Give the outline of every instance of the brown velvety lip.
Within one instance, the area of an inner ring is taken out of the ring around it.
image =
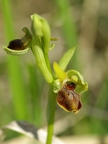
[[[74,90],[76,86],[74,83],[70,82],[66,83],[68,82],[66,82],[61,90],[59,91],[56,99],[59,106],[65,110],[69,112],[73,111],[75,113],[81,109],[82,105],[80,99],[80,95],[74,91]]]
[[[22,50],[26,48],[24,47],[22,41],[20,39],[17,39],[10,41],[8,48],[15,50]]]

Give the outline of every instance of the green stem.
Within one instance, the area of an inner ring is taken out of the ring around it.
[[[52,143],[52,139],[54,126],[55,111],[56,105],[56,96],[53,92],[53,88],[52,85],[50,85],[48,97],[47,113],[47,121],[48,125],[47,132],[47,139],[46,144],[51,144]]]

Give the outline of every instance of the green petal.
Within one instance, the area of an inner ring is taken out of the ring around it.
[[[76,89],[74,90],[77,92],[81,94],[82,93],[88,90],[88,86],[87,82],[85,82],[81,85],[77,85]]]
[[[56,62],[54,62],[53,67],[55,72],[60,80],[62,81],[66,78],[66,74],[59,66]]]
[[[88,90],[88,86],[87,82],[85,82],[83,77],[78,71],[74,70],[70,70],[66,72],[67,76],[67,78],[71,80],[72,82],[76,83],[77,87],[76,85],[75,91],[79,93],[83,93],[83,92]]]

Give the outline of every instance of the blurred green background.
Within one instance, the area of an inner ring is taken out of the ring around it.
[[[0,0],[0,126],[5,125],[13,120],[25,120],[32,123],[38,127],[42,127],[46,125],[46,114],[47,98],[48,86],[41,75],[37,69],[35,62],[34,57],[30,51],[26,54],[18,57],[12,56],[8,56],[2,48],[3,44],[7,46],[10,40],[17,38],[22,38],[23,36],[22,28],[26,26],[26,27],[30,28],[31,22],[30,17],[33,13],[37,13],[44,17],[48,20],[50,27],[51,27],[52,37],[56,37],[59,39],[55,43],[55,48],[50,51],[49,55],[51,62],[58,61],[67,50],[73,46],[78,46],[76,51],[67,69],[73,68],[81,72],[85,79],[88,83],[89,87],[88,91],[82,95],[82,100],[83,106],[80,112],[76,116],[72,113],[68,113],[63,110],[57,106],[56,108],[55,127],[55,134],[60,136],[79,135],[95,134],[102,135],[108,135],[108,0],[51,0],[32,0],[28,1],[24,0]],[[57,130],[58,125],[56,126],[57,123],[60,122],[59,128]]]

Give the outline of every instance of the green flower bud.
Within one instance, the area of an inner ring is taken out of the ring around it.
[[[50,29],[48,24],[46,20],[40,16],[36,14],[34,14],[31,16],[32,22],[31,28],[32,32],[32,51],[35,57],[36,61],[38,67],[45,79],[48,83],[52,83],[53,81],[53,77],[51,72],[50,63],[48,56],[48,52],[50,47]],[[53,45],[52,46],[53,48]]]
[[[36,36],[40,37],[42,45],[44,52],[48,53],[48,52],[50,48],[50,44],[51,34],[49,25],[46,20],[42,17],[36,14],[32,14],[34,15],[31,15],[32,23],[31,29],[33,34]]]
[[[42,27],[43,27],[42,20],[43,18],[37,14],[33,14],[32,16],[31,14],[32,24],[31,29],[33,34],[36,36],[42,37],[43,36],[43,32]]]
[[[48,53],[48,52],[50,48],[50,42],[51,34],[49,25],[45,19],[44,18],[42,22],[43,24],[43,30],[42,28],[43,32],[43,47],[45,52]]]

